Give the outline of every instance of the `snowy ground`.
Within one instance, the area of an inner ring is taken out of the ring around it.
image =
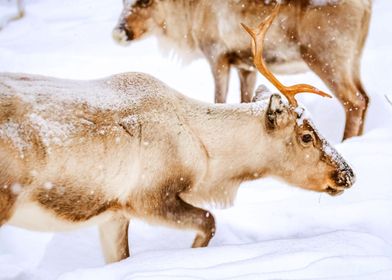
[[[193,237],[192,233],[148,225],[136,220],[131,222],[130,239],[133,256],[119,263],[105,266],[100,249],[96,227],[68,233],[39,233],[6,226],[0,229],[0,279],[231,279],[392,279],[392,105],[386,101],[385,95],[392,95],[390,86],[392,58],[392,24],[391,16],[392,2],[388,0],[374,0],[374,13],[369,37],[362,64],[362,74],[365,85],[372,99],[365,135],[337,145],[338,149],[353,166],[357,174],[357,184],[342,196],[334,198],[293,188],[282,183],[269,179],[244,184],[240,190],[234,207],[226,210],[213,210],[219,227],[210,247],[203,249],[188,249]],[[0,32],[0,71],[25,72],[80,79],[95,78],[125,71],[141,71],[151,73],[187,95],[206,101],[212,101],[213,83],[207,64],[200,60],[184,67],[176,57],[163,58],[152,39],[143,41],[126,48],[118,47],[111,39],[111,31],[121,10],[121,0],[85,0],[73,1],[51,0],[29,0],[27,4],[27,15],[23,20],[12,23]],[[301,100],[308,107],[321,131],[334,143],[338,143],[343,129],[343,111],[338,102],[311,96],[303,96]],[[306,82],[327,89],[314,74],[306,74],[280,77],[285,83]],[[230,102],[238,102],[238,82],[234,77],[231,83]],[[5,0],[0,0],[0,17],[12,11]]]

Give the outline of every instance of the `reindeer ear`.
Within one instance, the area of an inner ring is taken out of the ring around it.
[[[280,127],[283,123],[286,118],[287,113],[285,110],[284,104],[283,104],[281,96],[277,94],[272,94],[274,95],[271,95],[268,107],[266,114],[266,124],[267,128],[272,129],[274,129]]]
[[[271,92],[268,88],[267,86],[262,84],[258,86],[255,92],[255,96],[253,97],[252,102],[256,102],[261,101],[264,99],[265,100],[269,97],[270,97],[272,93]]]

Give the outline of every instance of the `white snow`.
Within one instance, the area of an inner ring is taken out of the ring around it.
[[[392,96],[390,85],[392,58],[392,29],[386,27],[391,24],[392,1],[376,0],[374,6],[370,34],[362,60],[362,73],[364,85],[371,97],[365,135],[339,143],[343,130],[344,112],[337,100],[308,95],[299,96],[300,102],[308,109],[317,128],[333,143],[338,143],[335,148],[352,164],[357,176],[356,184],[342,195],[337,197],[303,191],[272,179],[265,179],[243,184],[233,207],[225,210],[212,210],[217,222],[217,232],[208,248],[189,249],[194,233],[148,225],[138,220],[132,220],[129,234],[132,257],[119,263],[105,265],[100,248],[97,228],[91,228],[65,233],[42,233],[6,226],[0,229],[0,279],[225,279],[369,279],[392,280],[392,107],[384,96]],[[122,10],[122,1],[100,0],[63,1],[59,0],[26,0],[26,18],[8,24],[0,33],[0,71],[33,73],[73,79],[95,79],[121,72],[136,71],[149,73],[191,97],[206,101],[213,101],[213,82],[207,62],[199,60],[186,67],[161,56],[154,39],[148,39],[123,48],[112,42],[111,33]],[[284,84],[308,83],[327,91],[325,86],[312,72],[290,76],[278,76]],[[239,85],[233,70],[228,101],[236,104],[239,100]],[[24,139],[15,134],[15,126],[2,129],[0,137],[11,137],[22,151],[26,144],[17,139]],[[0,0],[0,17],[12,11],[12,6]],[[101,92],[94,92],[100,99],[95,104],[114,104]],[[50,129],[48,140],[63,139],[56,129]],[[270,84],[260,77],[258,83]],[[129,116],[130,123],[138,120]],[[326,1],[312,1],[322,4]],[[44,187],[51,187],[49,182]],[[62,99],[60,91],[57,96]]]
[[[311,119],[310,115],[306,109],[301,106],[297,106],[294,111],[296,112],[298,117],[296,121],[298,126],[302,126],[305,119]]]
[[[53,188],[53,184],[50,182],[45,182],[43,186],[45,189],[49,190]]]
[[[11,185],[11,189],[12,193],[17,194],[21,192],[23,187],[19,183],[15,183]]]
[[[23,137],[20,133],[20,129],[21,125],[11,121],[0,125],[0,138],[10,142],[18,149],[21,156],[22,158],[24,155],[24,150],[29,147],[30,147],[30,143],[26,142]]]
[[[57,122],[58,121],[47,120],[38,115],[33,113],[29,117],[33,127],[37,129],[44,144],[48,147],[52,145],[60,145],[66,141],[70,131],[73,129],[73,125]]]
[[[138,116],[136,115],[130,115],[122,119],[122,122],[128,126],[132,127],[133,129],[136,125],[138,120]]]

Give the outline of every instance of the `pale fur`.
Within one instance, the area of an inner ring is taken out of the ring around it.
[[[0,225],[5,222],[30,229],[49,231],[70,230],[84,226],[99,225],[106,259],[109,263],[127,257],[127,236],[128,220],[134,216],[153,223],[165,223],[171,226],[194,229],[198,233],[194,246],[206,246],[215,232],[214,221],[209,212],[196,207],[208,203],[229,206],[232,202],[242,181],[268,176],[275,176],[300,187],[317,191],[328,191],[328,186],[340,191],[353,184],[353,175],[348,176],[349,167],[328,144],[311,126],[297,126],[297,113],[276,96],[256,103],[233,105],[217,105],[202,103],[186,97],[152,77],[142,73],[126,73],[95,81],[71,81],[25,74],[0,74]],[[305,130],[314,133],[314,146],[303,146],[298,139]],[[346,186],[337,186],[331,175],[335,171],[349,177]],[[269,128],[266,122],[267,109],[277,112],[275,129]]]

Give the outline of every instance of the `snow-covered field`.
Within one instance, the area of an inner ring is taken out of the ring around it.
[[[148,225],[136,220],[131,222],[129,238],[133,257],[115,264],[105,266],[100,249],[97,228],[91,228],[65,233],[37,233],[7,226],[0,229],[0,279],[223,279],[392,279],[392,105],[387,102],[386,95],[392,96],[390,84],[392,59],[392,2],[388,0],[374,0],[374,11],[370,33],[362,63],[362,78],[372,100],[365,136],[338,143],[342,134],[344,116],[343,111],[336,99],[331,100],[305,95],[300,99],[310,111],[319,128],[353,166],[357,175],[357,184],[338,198],[297,189],[271,179],[261,180],[245,184],[241,187],[234,207],[224,210],[213,210],[217,221],[217,234],[207,249],[189,249],[194,233]],[[111,31],[121,10],[121,0],[85,0],[73,1],[51,0],[29,0],[27,4],[27,16],[21,20],[10,24],[0,32],[0,71],[24,72],[79,79],[95,78],[126,71],[141,71],[150,73],[187,95],[206,101],[212,101],[213,83],[206,61],[198,60],[184,67],[176,56],[163,58],[152,38],[126,48],[118,47],[111,39]],[[327,90],[320,80],[311,73],[280,77],[284,83],[306,82]],[[238,82],[233,74],[229,102],[238,102]],[[5,0],[0,0],[0,17],[12,12],[11,6]],[[260,83],[265,81],[259,76]]]

